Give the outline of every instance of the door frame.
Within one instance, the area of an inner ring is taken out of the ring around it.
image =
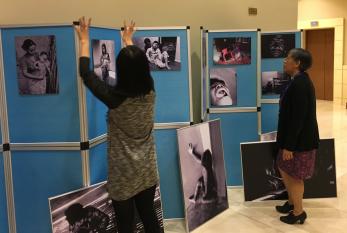
[[[343,102],[343,73],[344,39],[344,18],[332,18],[328,19],[306,20],[298,20],[298,28],[303,30],[303,41],[302,45],[305,46],[306,40],[305,35],[305,31],[310,30],[314,30],[334,28],[334,82],[333,89],[334,102],[342,104]]]

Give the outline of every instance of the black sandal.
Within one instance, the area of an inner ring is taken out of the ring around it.
[[[297,216],[295,216],[293,212],[290,212],[289,215],[280,217],[280,221],[281,221],[288,224],[304,224],[305,220],[306,220],[307,216],[306,212],[304,212],[301,214]]]
[[[277,213],[278,212],[284,214],[286,214],[294,210],[294,205],[290,205],[288,201],[286,202],[285,203],[285,204],[281,206],[276,206]]]

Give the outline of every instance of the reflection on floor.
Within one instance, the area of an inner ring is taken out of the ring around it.
[[[338,198],[326,199],[304,200],[304,206],[309,217],[304,225],[296,225],[292,226],[283,224],[279,221],[279,215],[274,210],[274,205],[281,204],[277,201],[272,201],[252,203],[244,203],[243,199],[243,190],[239,188],[229,189],[228,192],[230,208],[226,211],[193,232],[196,233],[232,233],[236,232],[241,233],[279,233],[345,233],[347,228],[347,109],[343,106],[326,101],[318,101],[317,105],[318,109],[318,118],[321,138],[335,138],[338,194]],[[180,233],[185,232],[185,223],[183,220],[165,221],[165,233]]]

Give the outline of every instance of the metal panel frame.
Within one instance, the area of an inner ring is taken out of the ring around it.
[[[204,95],[203,86],[204,88],[203,81],[204,81],[203,78],[204,68],[203,63],[204,65],[203,56],[203,48],[205,45],[203,44],[204,30],[202,26],[200,29],[200,67],[200,77],[201,82],[200,86],[201,90],[200,96],[201,96],[201,116],[201,121],[203,121],[206,113],[203,111],[204,107],[204,98],[207,98]]]
[[[215,33],[233,32],[255,32],[259,30],[257,29],[223,29],[219,30],[208,30],[208,32]]]
[[[60,23],[42,24],[14,24],[0,25],[0,28],[4,28],[5,29],[10,28],[8,29],[17,28],[24,28],[41,27],[58,27],[73,26],[72,22],[70,23]]]
[[[261,32],[259,29],[257,32],[257,107],[261,109],[262,87],[261,89]],[[258,134],[260,137],[262,130],[262,116],[261,111],[258,111]]]
[[[86,95],[86,89],[79,74],[79,42],[78,37],[76,32],[74,33],[75,41],[76,64],[77,76],[78,95],[79,101],[79,107],[80,129],[80,134],[81,142],[87,142],[88,140],[88,120],[87,116]],[[87,150],[82,150],[81,153],[82,165],[83,181],[83,185],[86,187],[90,186],[90,174],[89,155],[89,151]]]
[[[183,30],[187,29],[187,26],[166,26],[162,27],[136,27],[134,28],[138,31],[151,30]]]
[[[236,113],[253,112],[257,112],[257,107],[238,107],[240,108],[234,107],[236,108],[210,108],[209,111],[210,114],[227,113]]]
[[[188,62],[188,73],[189,87],[189,91],[190,109],[189,108],[190,115],[190,122],[194,122],[193,102],[193,98],[192,81],[192,76],[191,59],[191,54],[190,37],[190,27],[188,26],[186,27],[187,33],[187,44],[188,52],[187,50]]]
[[[79,151],[80,149],[80,142],[63,142],[61,143],[11,143],[11,151],[60,151]]]
[[[207,111],[209,104],[207,100],[209,96],[206,96],[208,92],[207,91],[207,87],[209,78],[208,67],[208,33],[202,26],[200,30],[201,42],[200,56],[201,64],[201,111],[201,121],[206,121],[208,117],[207,115],[208,115]],[[202,77],[202,76],[205,71],[206,79],[205,81]],[[204,59],[203,54],[203,49],[205,49],[205,52],[206,56]],[[206,95],[204,97],[204,80],[205,82],[205,93]],[[202,105],[204,105],[204,98],[206,98],[205,106]],[[204,61],[206,64],[205,68],[203,67]],[[205,36],[205,43],[203,43],[203,39]],[[205,113],[204,111],[203,113],[204,106],[206,109]]]
[[[207,113],[206,120],[208,121],[210,118],[210,107],[209,109],[210,103],[209,87],[210,85],[210,74],[209,57],[209,31],[207,30],[205,31],[206,35],[206,74],[207,76],[205,90],[207,96],[206,97]]]
[[[176,129],[189,126],[192,124],[189,122],[174,122],[172,123],[156,123],[154,124],[154,128],[155,130],[170,129]]]
[[[278,99],[262,99],[261,102],[263,104],[278,104],[280,100]]]
[[[15,206],[13,186],[12,166],[11,153],[10,151],[3,152],[4,166],[5,183],[6,195],[7,207],[8,223],[9,231],[12,233],[16,233],[16,225]],[[4,71],[2,40],[2,31],[0,28],[0,88],[0,98],[1,112],[0,110],[1,118],[1,123],[0,121],[2,132],[2,138],[3,142],[8,143],[10,142],[9,133],[8,117],[7,110],[6,91]]]
[[[89,140],[90,146],[90,148],[96,147],[97,145],[107,142],[107,138],[108,136],[107,134],[103,134],[103,135],[97,137],[93,139]]]
[[[261,35],[262,34],[274,34],[278,33],[276,34],[287,33],[294,33],[302,31],[300,30],[284,30],[282,31],[262,31]]]

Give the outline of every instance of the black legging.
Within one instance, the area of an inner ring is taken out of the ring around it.
[[[113,205],[115,210],[117,222],[118,230],[119,233],[134,233],[134,217],[135,219],[134,203],[139,213],[140,218],[142,221],[146,233],[160,233],[160,227],[155,213],[154,204],[154,198],[155,194],[156,186],[154,186],[141,192],[135,196],[127,200],[123,201],[113,201]]]

